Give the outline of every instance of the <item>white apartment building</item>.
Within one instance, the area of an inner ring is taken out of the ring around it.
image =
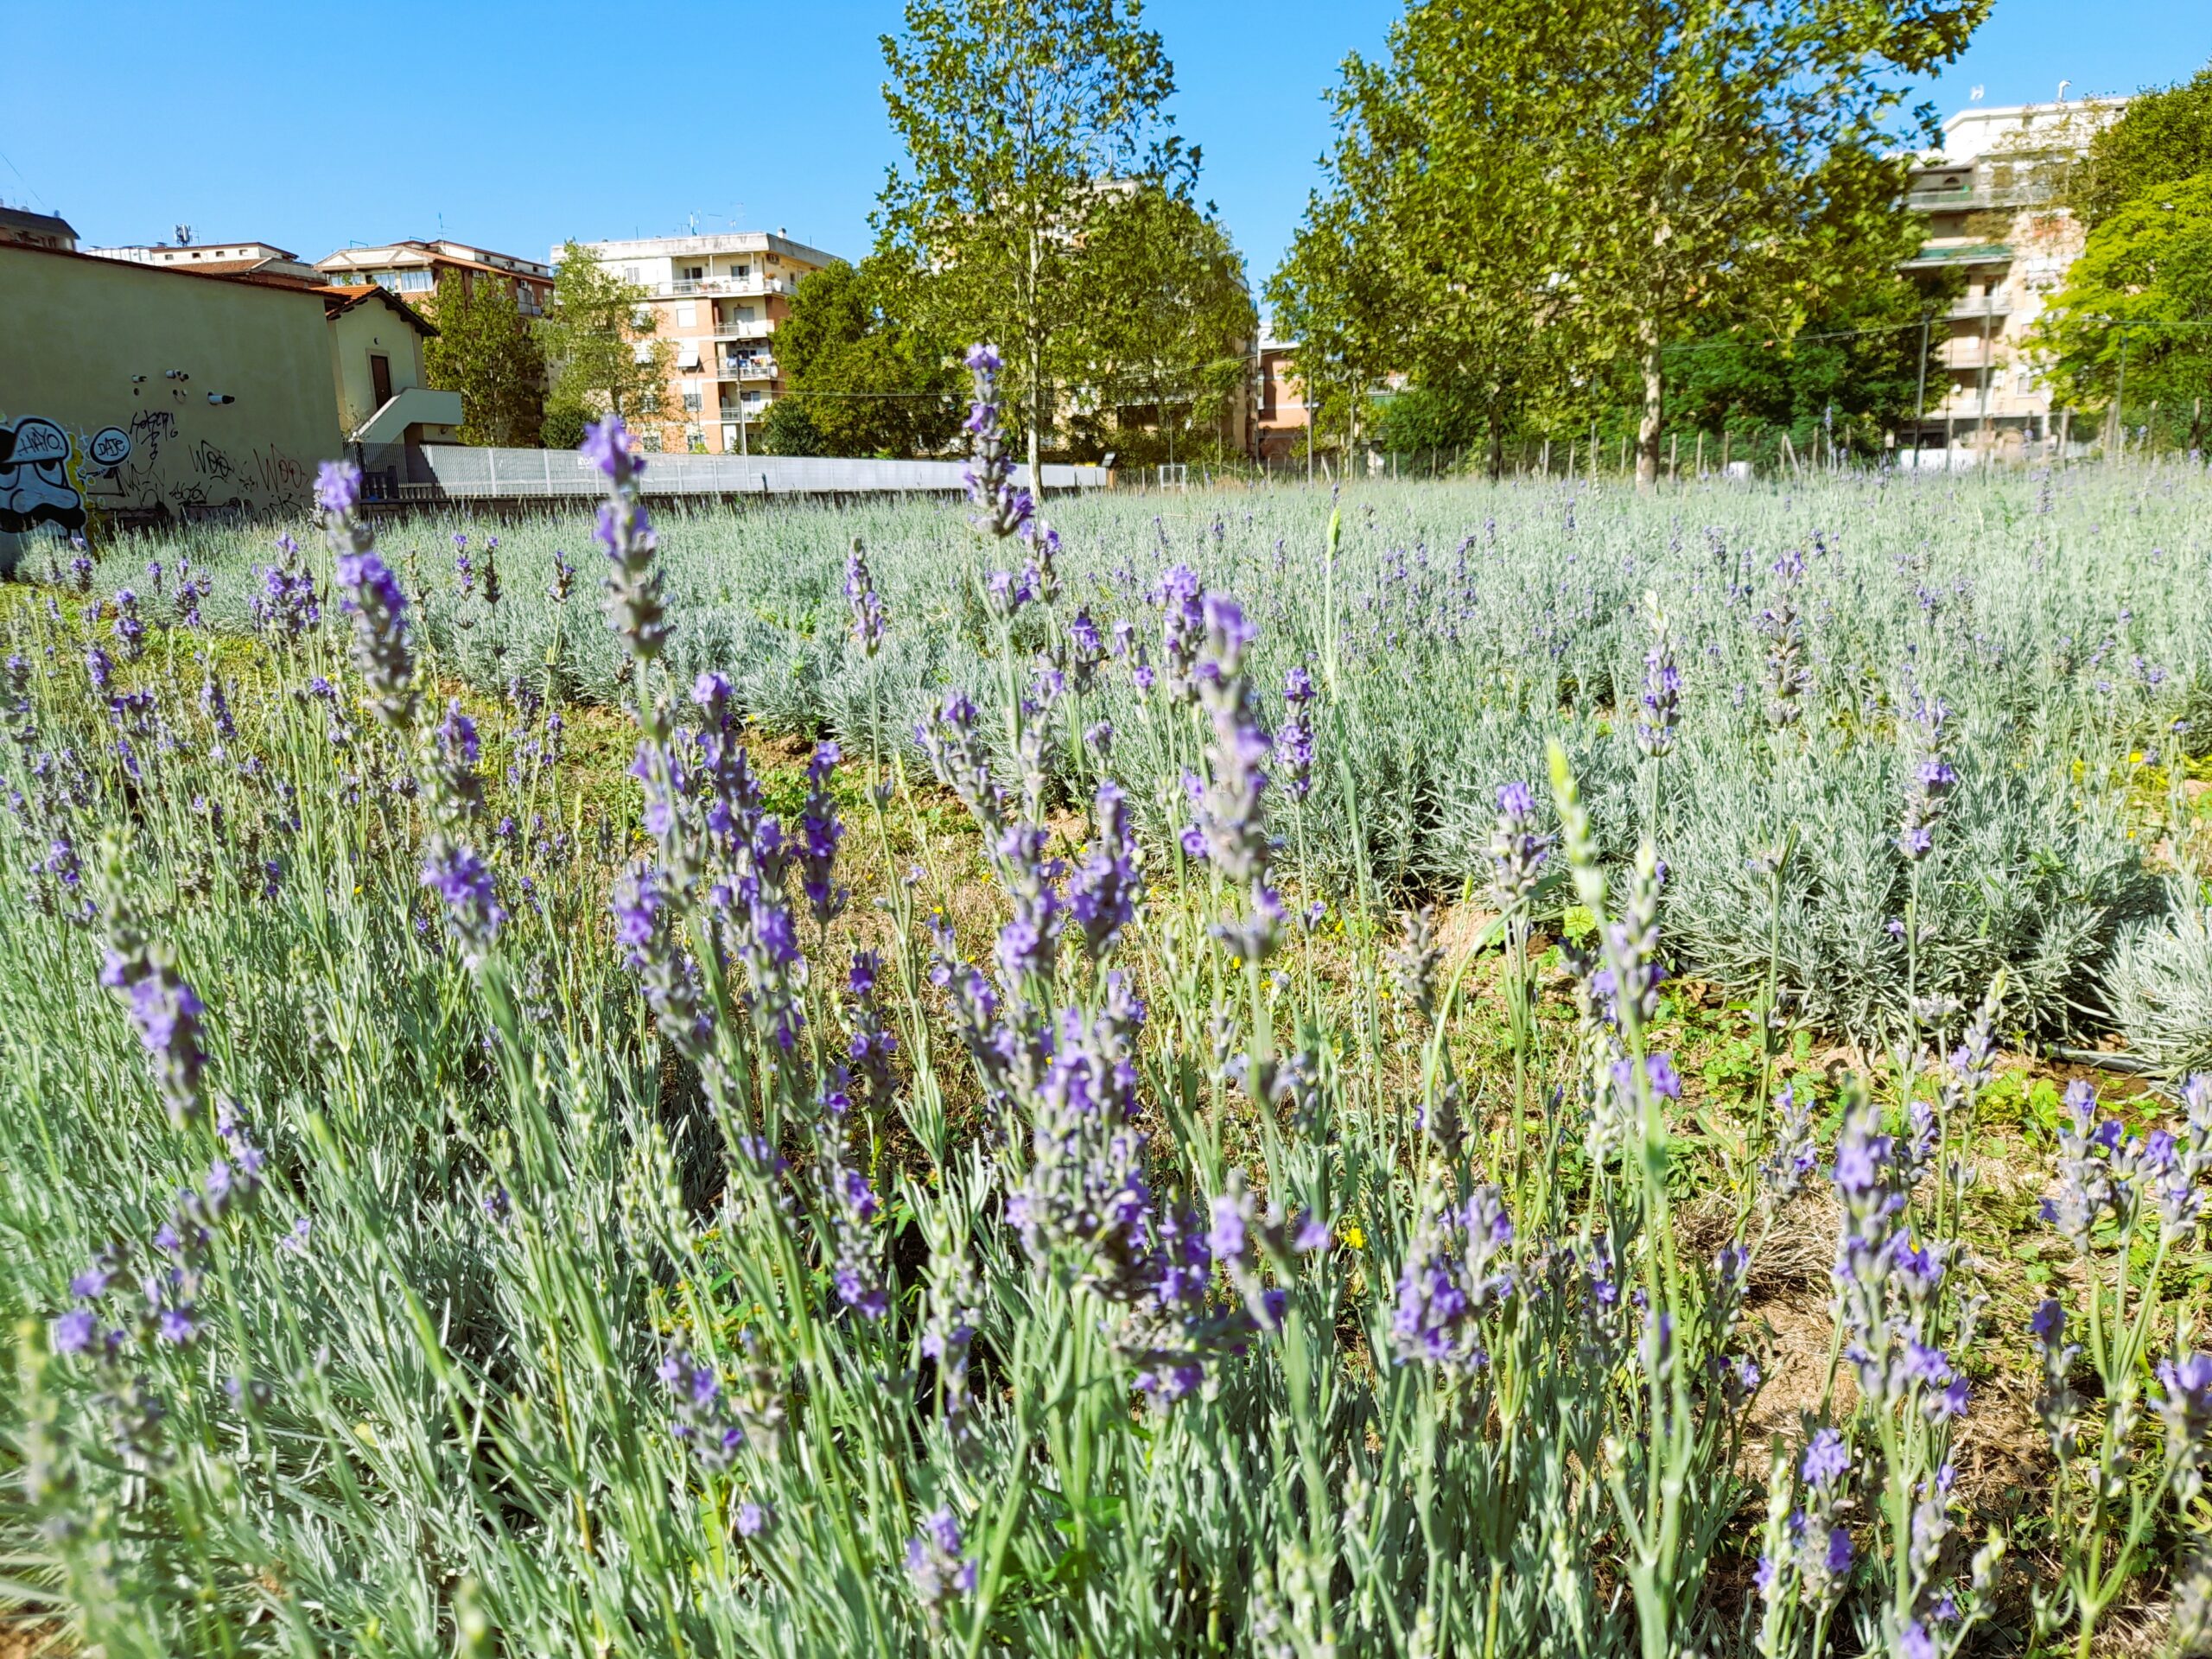
[[[324,285],[323,275],[291,251],[259,240],[216,244],[180,243],[87,248],[82,251],[95,257],[147,265],[175,267],[284,286],[317,287]]]
[[[641,358],[664,340],[674,347],[661,431],[642,434],[670,450],[733,454],[747,453],[758,441],[760,424],[784,385],[773,349],[773,336],[801,277],[830,264],[836,256],[791,240],[780,231],[643,238],[582,244],[595,258],[646,291],[656,327],[637,342]]]
[[[1899,434],[1900,444],[1922,450],[1948,449],[1951,459],[2026,455],[2058,436],[2049,390],[2024,345],[2046,301],[2086,243],[2086,230],[2059,201],[2071,166],[2083,156],[2094,132],[2117,118],[2126,100],[2111,99],[1965,110],[1944,123],[1942,148],[1922,158],[1914,169],[1906,206],[1928,219],[1922,250],[1902,268],[1931,279],[1961,277],[1963,290],[1936,314],[1936,350],[1917,434]]]

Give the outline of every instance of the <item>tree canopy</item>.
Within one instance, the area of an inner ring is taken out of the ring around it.
[[[470,282],[450,270],[441,276],[431,311],[439,333],[425,343],[425,365],[429,385],[461,393],[464,414],[459,441],[471,444],[532,447],[539,443],[544,405],[546,365],[541,342],[519,309],[513,287],[505,281],[482,276]]]
[[[891,283],[881,261],[872,259],[857,267],[841,259],[803,278],[775,334],[776,353],[788,390],[772,408],[763,441],[771,454],[905,456],[942,449],[959,428],[964,379],[954,368],[950,351],[925,341],[917,330],[892,315],[885,303]]]
[[[555,296],[539,329],[553,378],[547,413],[548,442],[566,435],[572,427],[580,437],[583,420],[611,413],[632,420],[657,411],[668,377],[673,349],[668,342],[651,340],[658,322],[646,302],[648,291],[601,263],[588,250],[573,241],[565,245],[556,263]]]
[[[2111,407],[2124,399],[2123,417],[2156,404],[2193,448],[2202,448],[2209,433],[2204,400],[2212,391],[2212,166],[2188,179],[2153,185],[2113,209],[2098,224],[2038,323],[2037,340],[2052,359],[2049,375],[2057,400],[2078,407]]]
[[[2186,179],[2212,168],[2212,65],[2208,65],[2187,82],[2136,93],[2128,102],[2118,119],[2093,135],[2084,162],[2074,168],[2069,203],[2093,230],[2146,190]]]
[[[881,251],[906,278],[904,309],[929,338],[997,345],[1005,361],[1009,423],[1026,429],[1033,467],[1055,418],[1054,382],[1067,333],[1083,321],[1082,285],[1075,279],[1099,221],[1120,202],[1117,187],[1134,181],[1186,194],[1198,158],[1174,136],[1164,107],[1174,83],[1160,35],[1145,28],[1135,0],[907,0],[902,35],[882,37],[887,112],[906,149],[904,162],[889,174],[875,219]]]
[[[1902,116],[1903,79],[1955,57],[1989,9],[1986,0],[1418,0],[1392,30],[1388,63],[1348,59],[1338,97],[1338,145],[1276,292],[1281,314],[1303,329],[1300,371],[1359,382],[1391,369],[1432,386],[1459,385],[1504,410],[1625,365],[1639,390],[1638,480],[1656,479],[1672,347],[1753,318],[1787,339],[1854,268],[1859,247],[1887,232],[1908,165],[1903,141],[1929,126],[1929,111]]]

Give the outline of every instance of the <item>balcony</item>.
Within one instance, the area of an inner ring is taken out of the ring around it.
[[[1975,336],[1955,336],[1941,343],[1937,353],[1939,361],[1948,369],[1975,372],[1997,365],[2000,352],[1995,341],[1987,344]]]
[[[762,319],[743,320],[715,320],[712,327],[712,337],[718,340],[766,339],[772,332],[774,325],[771,321]]]
[[[647,285],[648,294],[654,298],[689,298],[702,296],[759,296],[791,294],[795,287],[789,278],[756,273],[742,277],[725,276],[680,280]]]
[[[1964,269],[1971,267],[2010,264],[2014,253],[2008,244],[1974,243],[1947,246],[1925,245],[1915,258],[1901,262],[1897,268],[1903,270],[1931,270]]]
[[[1980,321],[1985,318],[2001,320],[2008,316],[2012,308],[2009,299],[2000,294],[1978,298],[1962,298],[1954,302],[1942,315],[1952,320]]]
[[[1917,190],[1908,193],[1905,205],[1910,211],[1926,213],[1999,210],[2036,205],[2050,199],[2050,191],[2032,186],[2017,184],[2003,187],[1982,185],[1950,189]]]
[[[749,358],[725,357],[717,365],[722,378],[741,380],[772,380],[779,374],[779,368],[774,359],[765,354],[756,354]]]

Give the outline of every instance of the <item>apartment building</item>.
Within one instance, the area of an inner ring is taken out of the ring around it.
[[[1304,386],[1296,373],[1296,343],[1263,340],[1259,347],[1255,365],[1257,398],[1253,424],[1253,457],[1263,464],[1279,465],[1304,459],[1308,451],[1311,419]]]
[[[319,288],[326,283],[322,273],[289,251],[260,240],[212,244],[190,243],[127,245],[86,249],[83,251],[95,257],[143,265],[188,269],[197,272],[282,286]]]
[[[641,356],[662,340],[674,347],[659,429],[643,424],[644,441],[669,450],[740,454],[757,447],[760,423],[784,386],[772,340],[800,279],[830,263],[836,256],[791,240],[780,231],[604,241],[582,245],[599,261],[645,291],[655,327],[637,342]]]
[[[64,251],[77,251],[76,233],[68,223],[58,215],[41,214],[24,208],[12,208],[0,203],[0,243]]]
[[[372,283],[400,296],[419,309],[433,306],[440,279],[450,272],[467,287],[480,280],[499,281],[513,287],[519,311],[527,318],[543,315],[555,283],[552,265],[455,241],[441,239],[432,241],[406,240],[375,246],[353,246],[335,251],[315,263],[315,267],[332,284],[348,285]]]
[[[1944,123],[1942,146],[1915,167],[1905,205],[1927,220],[1919,253],[1903,265],[1944,296],[1936,320],[1936,354],[1917,431],[1899,434],[1900,445],[1923,452],[1947,450],[1948,464],[2039,453],[2060,435],[2047,385],[2024,344],[2042,309],[2086,243],[2086,231],[2060,202],[2071,167],[2085,154],[2093,134],[2117,117],[2126,100],[2115,99],[1966,110]]]

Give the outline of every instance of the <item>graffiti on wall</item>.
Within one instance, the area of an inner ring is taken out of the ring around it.
[[[22,533],[43,524],[53,524],[64,532],[82,531],[86,523],[86,508],[72,466],[74,447],[71,437],[58,423],[40,416],[23,416],[12,423],[0,423],[0,532]]]
[[[24,533],[50,523],[64,534],[84,532],[94,513],[140,520],[273,510],[300,505],[310,493],[310,472],[298,459],[274,446],[257,446],[237,456],[210,439],[185,442],[175,411],[142,408],[124,425],[74,432],[41,413],[0,419],[0,533]]]

